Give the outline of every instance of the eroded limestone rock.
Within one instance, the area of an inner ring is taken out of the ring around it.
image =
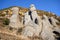
[[[40,18],[37,14],[36,9],[34,5],[33,4],[30,6],[30,10],[26,13],[25,14],[25,18],[24,16],[25,20],[24,19],[25,23],[25,25],[24,23],[25,27],[24,30],[22,32],[23,35],[32,37],[34,35],[35,36],[39,36],[39,34],[41,31],[42,25],[40,21],[42,20]],[[31,32],[31,30],[32,30],[32,31]]]
[[[23,27],[19,20],[19,13],[18,15],[19,8],[18,7],[14,7],[13,9],[12,7],[12,16],[10,18],[10,22],[9,26],[13,28],[17,28],[16,29]]]
[[[55,19],[56,18],[46,16],[46,15],[41,16],[45,18],[41,19],[41,17],[37,15],[36,9],[34,5],[32,4],[30,7],[29,12],[28,10],[25,14],[24,12],[24,17],[21,18],[23,18],[21,22],[25,24],[23,24],[24,26],[24,27],[21,33],[23,33],[21,34],[25,36],[29,37],[27,36],[31,37],[35,36],[39,37],[39,36],[44,40],[55,40],[55,36],[54,38],[55,34],[52,32],[55,31],[56,31],[60,33],[60,28],[56,26],[58,25],[55,23],[59,21]],[[12,8],[13,12],[13,14],[10,19],[10,24],[8,25],[14,28],[18,28],[17,29],[22,27],[22,25],[19,20],[19,16],[18,13],[19,9],[17,7],[13,7],[15,8]],[[54,26],[55,26],[55,27],[54,28]]]
[[[43,22],[43,26],[41,27],[43,27],[42,31],[41,36],[43,40],[55,40],[52,27],[53,27],[50,23],[47,16],[46,15],[42,16],[44,17],[43,21],[41,22]]]

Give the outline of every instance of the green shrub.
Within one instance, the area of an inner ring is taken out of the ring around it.
[[[5,25],[9,25],[10,21],[8,18],[5,18],[3,21],[4,26]]]

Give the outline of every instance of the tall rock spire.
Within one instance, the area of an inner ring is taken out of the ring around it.
[[[38,22],[37,17],[38,19],[38,15],[34,4],[31,4],[30,7],[31,15],[34,23],[35,21],[36,25]]]
[[[30,7],[30,11],[35,11],[36,9],[34,4],[31,4]]]
[[[32,37],[34,35],[34,36],[39,36],[40,31],[41,32],[42,25],[41,22],[40,22],[41,20],[40,20],[40,17],[37,14],[35,6],[33,4],[30,6],[30,10],[27,13],[25,13],[25,17],[24,18],[25,18],[25,27],[23,31],[22,34],[26,36],[29,36]],[[40,20],[40,21],[39,21]]]
[[[17,29],[22,27],[22,25],[19,20],[19,15],[18,14],[19,8],[17,7],[13,7],[12,10],[12,16],[10,18],[10,22],[9,26],[13,28],[17,28]]]

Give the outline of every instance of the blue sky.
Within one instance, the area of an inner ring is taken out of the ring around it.
[[[0,0],[0,9],[7,8],[11,6],[18,6],[26,8],[29,8],[30,4],[35,4],[35,5],[37,9],[46,11],[55,13],[56,15],[60,16],[60,0]]]

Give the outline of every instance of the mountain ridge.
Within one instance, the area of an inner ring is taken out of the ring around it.
[[[21,8],[21,7],[17,7],[16,5],[15,7],[11,7],[6,9],[4,9],[0,11],[0,34],[1,36],[0,36],[0,39],[2,39],[2,40],[10,40],[10,38],[11,38],[11,40],[29,40],[30,39],[30,40],[40,40],[40,39],[42,40],[43,39],[43,40],[46,40],[47,39],[47,40],[50,39],[50,36],[52,36],[51,39],[56,36],[58,35],[55,35],[53,36],[52,32],[53,33],[53,29],[55,34],[55,31],[57,31],[60,32],[60,31],[59,31],[60,29],[59,28],[60,28],[60,17],[50,12],[42,11],[42,10],[36,10],[35,7],[31,7],[30,9],[27,9],[27,8]],[[15,36],[15,35],[18,35],[21,36],[20,38],[22,38],[22,39],[20,39],[18,38],[18,39],[16,39],[17,38],[17,36]],[[22,27],[22,28],[19,29],[18,24],[20,25],[20,27]],[[44,33],[45,35],[48,35],[46,36],[46,39],[45,39]],[[27,35],[28,39],[27,38],[25,38]],[[32,14],[28,14],[32,12]],[[25,21],[25,24],[24,24],[24,21]],[[22,24],[22,26],[20,24]],[[14,27],[16,27],[15,29]],[[13,35],[14,33],[15,35]],[[15,36],[14,38],[13,36]],[[12,39],[11,37],[13,37]],[[18,11],[19,8],[19,11]],[[24,36],[24,37],[21,37]],[[26,19],[28,19],[26,20]],[[9,20],[11,20],[9,21]],[[28,22],[26,23],[26,22]],[[43,29],[41,30],[41,29]],[[26,31],[26,30],[28,30]],[[42,31],[42,30],[44,30]],[[6,34],[8,34],[6,35]],[[23,35],[21,36],[21,35]],[[41,38],[42,37],[42,39]],[[34,5],[33,5],[34,6]],[[31,15],[32,15],[32,16]],[[31,18],[30,18],[31,17]],[[35,20],[35,21],[34,21]],[[23,26],[23,27],[22,26]],[[37,31],[37,32],[36,32]],[[12,34],[12,35],[11,34]],[[60,35],[60,34],[59,34]],[[3,36],[4,35],[4,36]],[[9,35],[10,35],[10,36]],[[32,37],[31,37],[32,36]]]

